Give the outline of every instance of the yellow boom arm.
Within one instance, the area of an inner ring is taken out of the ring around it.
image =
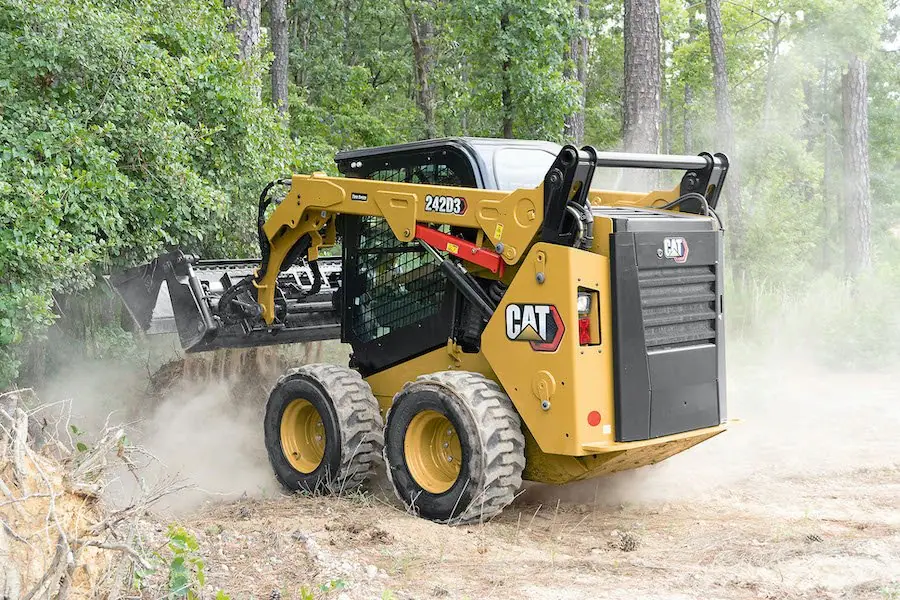
[[[383,217],[399,241],[408,242],[415,238],[416,224],[421,223],[447,225],[475,230],[478,246],[497,250],[506,264],[516,264],[533,240],[543,221],[543,184],[533,189],[520,189],[510,193],[502,191],[329,177],[321,173],[310,175],[293,175],[287,196],[265,223],[263,230],[270,246],[270,255],[263,274],[255,283],[264,321],[270,325],[274,319],[274,300],[278,273],[289,253],[305,235],[311,236],[306,258],[317,260],[320,247],[333,244],[336,236],[335,217],[340,214]]]

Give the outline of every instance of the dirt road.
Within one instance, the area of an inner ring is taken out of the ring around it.
[[[655,467],[564,487],[530,486],[497,520],[481,526],[448,528],[405,515],[383,490],[347,499],[284,497],[266,492],[267,498],[208,503],[180,520],[195,533],[207,558],[209,590],[220,588],[238,597],[268,597],[277,589],[282,597],[299,598],[303,589],[323,598],[459,598],[622,599],[865,598],[895,600],[900,593],[900,373],[843,374],[776,364],[733,370],[729,385],[731,415],[742,419],[726,434]]]

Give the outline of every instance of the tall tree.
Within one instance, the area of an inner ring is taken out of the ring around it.
[[[729,92],[725,47],[719,0],[707,0],[706,4],[711,56],[713,68],[717,128],[723,149],[732,161],[724,188],[725,200],[727,204],[727,219],[729,230],[729,245],[732,256],[737,256],[742,245],[745,228],[741,196],[739,163],[736,156],[735,130]],[[736,261],[736,267],[740,270],[740,263]]]
[[[288,28],[286,10],[286,0],[270,0],[269,4],[270,16],[270,32],[272,52],[274,56],[271,68],[272,99],[279,112],[284,115],[288,113],[288,75],[289,59]]]
[[[823,145],[822,165],[823,213],[823,228],[826,234],[822,244],[822,263],[826,268],[836,263],[835,258],[838,250],[837,245],[832,240],[837,237],[838,225],[840,221],[839,208],[842,204],[838,194],[834,190],[840,188],[835,179],[840,172],[840,166],[838,162],[838,151],[834,133],[832,127],[832,118],[830,108],[826,103],[834,101],[832,90],[829,58],[825,57],[821,75],[821,93],[823,105],[820,118],[822,123]]]
[[[575,13],[575,31],[570,46],[570,57],[574,65],[574,75],[580,86],[575,110],[565,119],[565,136],[577,145],[581,145],[584,139],[586,98],[587,74],[589,55],[589,44],[588,29],[590,21],[589,6],[589,0],[576,0]]]
[[[260,26],[261,0],[224,0],[224,5],[234,10],[234,17],[227,29],[236,35],[239,45],[239,56],[243,59],[249,58],[254,52],[260,40]]]
[[[844,130],[844,185],[845,263],[847,276],[855,277],[871,267],[871,220],[872,211],[870,191],[868,106],[868,90],[867,63],[854,55],[849,61],[847,70],[842,79],[842,106]]]
[[[624,0],[625,80],[624,142],[626,151],[656,153],[659,149],[661,110],[660,104],[661,88],[660,39],[660,0]]]
[[[690,81],[686,81],[684,87],[683,129],[683,152],[686,154],[692,154],[694,145],[694,133],[692,107],[693,107],[693,87]]]
[[[690,154],[694,153],[694,117],[693,113],[694,93],[694,87],[692,79],[689,72],[684,81],[683,116],[683,154]],[[696,41],[698,32],[698,20],[696,17],[696,9],[692,6],[688,6],[689,15],[688,18],[688,35],[687,44],[692,47]]]
[[[425,124],[425,133],[427,138],[436,138],[435,113],[435,97],[432,76],[434,65],[434,28],[432,21],[433,0],[404,0],[403,4],[407,17],[413,53],[414,70],[416,89],[416,103],[423,116]]]
[[[513,138],[513,127],[514,111],[512,97],[511,60],[512,51],[511,53],[507,47],[506,55],[503,57],[501,67],[501,81],[502,89],[501,93],[502,115],[501,137],[506,138]],[[504,43],[508,35],[510,15],[508,7],[504,5],[500,18],[500,36]]]

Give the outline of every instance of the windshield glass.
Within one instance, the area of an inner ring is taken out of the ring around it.
[[[509,147],[498,149],[493,155],[494,171],[498,189],[511,191],[521,188],[534,188],[540,184],[556,157],[554,153],[538,148],[518,148]]]

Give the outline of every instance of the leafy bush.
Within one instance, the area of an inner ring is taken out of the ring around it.
[[[37,338],[53,319],[53,292],[71,292],[92,285],[98,272],[145,260],[172,245],[209,256],[237,254],[252,248],[252,216],[258,191],[266,180],[320,161],[315,156],[321,144],[294,145],[288,138],[286,125],[259,97],[263,60],[239,61],[236,42],[226,30],[226,14],[220,0],[118,2],[114,0],[4,0],[0,5],[0,157],[0,389],[9,384],[17,369],[16,345]]]
[[[199,553],[199,545],[194,536],[181,527],[171,526],[168,533],[169,540],[168,547],[173,556],[169,565],[168,587],[170,600],[180,599],[195,600],[201,597],[201,591],[205,581],[205,564]]]

